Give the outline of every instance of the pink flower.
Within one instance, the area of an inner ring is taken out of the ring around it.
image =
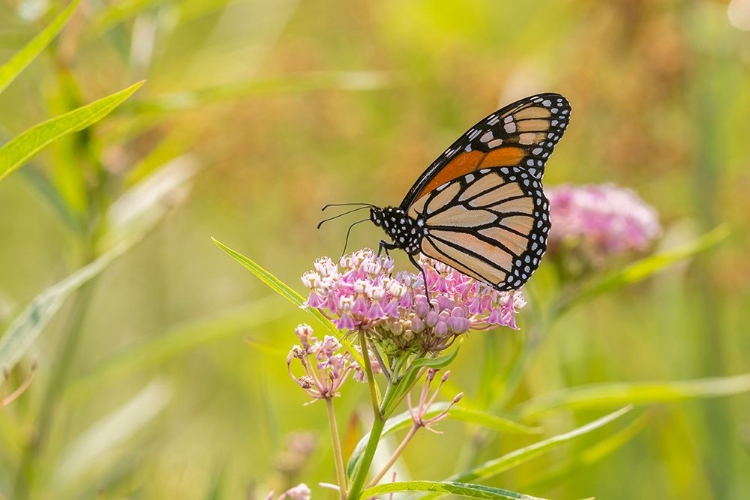
[[[310,500],[311,496],[311,491],[308,486],[304,483],[300,483],[300,484],[288,490],[279,496],[277,500]],[[267,500],[273,500],[274,496],[274,492],[270,492],[267,497]]]
[[[366,376],[358,363],[352,360],[350,354],[345,351],[339,340],[332,336],[325,336],[322,341],[315,337],[313,329],[309,325],[301,324],[294,330],[303,345],[294,345],[287,356],[288,372],[294,381],[314,399],[330,399],[337,395],[340,388],[353,371],[355,380],[362,382],[366,381]],[[377,359],[371,353],[370,362],[374,375],[381,372]],[[301,376],[295,375],[292,371],[292,365],[296,359],[303,371]]]
[[[520,292],[500,292],[486,284],[464,275],[446,265],[423,256],[418,259],[424,270],[427,284],[419,271],[393,273],[393,261],[388,257],[377,257],[372,250],[364,249],[341,258],[338,267],[331,259],[324,257],[316,261],[315,270],[304,274],[301,281],[310,290],[306,305],[319,310],[341,330],[347,332],[364,330],[372,341],[388,355],[404,352],[437,352],[450,346],[458,336],[470,330],[484,330],[501,326],[516,328],[515,313],[526,304]],[[432,300],[428,304],[425,285]]]
[[[563,185],[548,189],[546,193],[550,203],[550,216],[552,223],[549,242],[552,254],[562,247],[582,247],[594,257],[619,254],[631,251],[645,251],[661,231],[658,215],[654,208],[642,201],[634,191],[618,187],[612,184],[575,186]]]

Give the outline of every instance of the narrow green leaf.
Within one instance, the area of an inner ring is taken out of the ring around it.
[[[478,425],[486,428],[491,429],[508,434],[539,434],[543,432],[542,427],[532,427],[521,424],[515,421],[485,412],[461,407],[462,406],[454,406],[450,411],[450,419]],[[434,407],[439,405],[432,405]]]
[[[62,281],[48,288],[35,298],[27,307],[10,325],[0,341],[0,369],[10,371],[23,356],[50,320],[59,309],[70,294],[104,270],[108,265],[134,245],[138,240],[134,239],[126,242],[112,249],[91,263],[77,271]]]
[[[27,44],[6,63],[0,67],[0,93],[29,65],[64,27],[72,15],[80,0],[74,0],[41,32]]]
[[[630,411],[632,407],[628,406],[590,423],[566,433],[555,436],[534,444],[514,451],[496,459],[491,460],[471,469],[447,478],[448,481],[457,481],[461,482],[479,480],[490,478],[539,456],[563,444],[597,429],[615,420]],[[430,494],[421,498],[436,498],[439,494]]]
[[[129,189],[110,205],[107,211],[107,230],[102,239],[102,244],[108,247],[141,232],[144,227],[153,226],[175,207],[183,201],[194,177],[201,171],[201,167],[194,156],[187,154],[172,160],[153,172],[139,183]]]
[[[366,489],[362,494],[362,498],[370,498],[385,494],[397,492],[412,491],[433,492],[437,495],[448,494],[471,498],[492,499],[537,500],[544,500],[539,498],[498,488],[476,484],[460,482],[447,481],[443,482],[431,481],[409,481],[405,482],[396,482],[383,484]]]
[[[61,452],[57,467],[51,478],[56,489],[80,482],[85,473],[106,463],[122,460],[122,446],[135,434],[160,414],[166,407],[172,396],[172,391],[166,383],[156,379],[123,405],[92,424],[65,449]]]
[[[383,413],[387,417],[403,399],[406,393],[410,391],[425,367],[438,369],[449,365],[457,356],[459,349],[457,346],[449,355],[441,357],[425,357],[415,360],[401,379],[393,391],[389,391],[386,396],[381,405]]]
[[[574,304],[594,298],[610,291],[645,279],[668,267],[685,260],[713,247],[728,237],[730,232],[726,225],[720,225],[694,241],[675,249],[647,257],[632,264],[599,280],[585,288],[579,293],[563,301],[557,309],[560,314],[570,309]]]
[[[644,429],[645,429],[650,419],[648,414],[643,414],[625,427],[603,438],[591,446],[573,455],[553,470],[545,470],[541,474],[535,475],[533,481],[524,485],[524,489],[546,490],[564,482],[577,470],[587,470],[621,448]]]
[[[148,368],[205,345],[236,335],[240,332],[252,331],[282,316],[284,312],[274,295],[239,308],[190,321],[172,328],[164,334],[151,338],[146,341],[120,351],[114,356],[95,366],[69,385],[68,391],[76,394],[88,394],[105,384],[133,373],[141,373]]]
[[[475,410],[467,409],[454,405],[450,410],[449,419],[474,424],[508,434],[538,434],[542,432],[541,427],[529,427],[511,420]],[[401,430],[405,430],[411,427],[413,421],[410,413],[406,411],[387,419],[382,436],[386,436]],[[353,473],[356,463],[366,448],[370,433],[366,433],[357,444],[352,454],[347,468],[348,474]],[[425,414],[426,419],[433,418],[449,408],[450,403],[446,402],[433,403]]]
[[[593,409],[608,408],[625,404],[647,404],[676,402],[688,399],[734,395],[750,391],[750,374],[736,376],[667,382],[653,382],[597,384],[576,387],[543,395],[521,404],[514,413],[522,420],[557,408],[576,409]]]
[[[336,337],[350,354],[356,362],[363,366],[363,362],[362,358],[352,345],[321,312],[316,309],[305,306],[305,299],[301,296],[293,289],[274,276],[262,267],[247,257],[235,251],[213,238],[213,242],[226,253],[253,273],[264,283],[277,293],[316,318],[332,335]]]
[[[145,82],[139,82],[121,91],[37,125],[26,131],[0,147],[0,181],[15,170],[20,167],[29,159],[38,153],[45,147],[57,139],[70,133],[79,131],[88,127],[103,118],[136,91]]]
[[[439,357],[428,357],[415,360],[412,366],[412,369],[417,369],[425,367],[429,368],[440,369],[447,366],[457,357],[460,347],[459,346],[447,355]]]
[[[131,116],[109,132],[108,137],[110,141],[122,142],[158,124],[179,112],[213,104],[268,94],[291,93],[296,94],[306,92],[332,90],[355,91],[368,91],[391,86],[394,79],[392,74],[385,72],[364,71],[354,72],[316,72],[287,75],[258,80],[221,85],[191,92],[182,92],[159,97],[152,100],[133,103]]]
[[[273,78],[221,85],[191,92],[181,92],[146,101],[141,101],[133,105],[139,113],[166,113],[193,108],[209,104],[269,93],[296,93],[320,90],[337,89],[352,91],[367,91],[382,88],[390,84],[392,77],[389,73],[373,71],[330,71],[328,72],[313,72],[281,76]]]

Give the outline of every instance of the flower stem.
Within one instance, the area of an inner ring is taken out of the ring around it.
[[[337,481],[338,481],[340,497],[341,500],[346,500],[347,496],[346,489],[346,477],[343,458],[335,414],[333,401],[331,397],[325,399],[328,412],[328,417],[333,447],[334,459],[336,467]]]
[[[385,425],[385,420],[378,410],[375,417],[366,448],[359,461],[349,492],[348,499],[358,499],[362,490],[381,436]],[[389,386],[388,391],[393,386]]]
[[[409,443],[416,434],[420,427],[417,423],[414,423],[408,433],[389,459],[385,466],[382,469],[373,479],[368,485],[368,487],[373,486],[380,481],[394,464]]]
[[[370,393],[372,407],[376,420],[381,415],[378,398],[377,389],[375,383],[368,350],[365,332],[364,330],[359,330],[359,341],[368,385]]]
[[[365,481],[385,424],[385,419],[380,409],[377,394],[377,388],[375,383],[367,345],[365,330],[359,330],[359,341],[363,359],[364,367],[370,391],[373,414],[373,424],[367,446],[357,465],[349,494],[349,498],[355,499],[359,496]],[[386,400],[388,394],[392,389],[393,385],[389,383],[386,393],[383,399]]]

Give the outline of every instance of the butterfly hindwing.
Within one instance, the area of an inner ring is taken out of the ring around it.
[[[534,178],[541,180],[546,162],[568,125],[571,106],[563,96],[552,92],[528,97],[507,106],[486,117],[465,133],[439,157],[432,164],[415,183],[402,202],[401,208],[405,210],[422,197],[454,179],[481,169],[496,167],[519,167],[525,169]]]
[[[542,190],[541,182],[525,169],[518,166],[504,166],[480,169],[457,178],[424,195],[410,207],[408,214],[412,219],[423,219],[425,232],[421,242],[421,253],[445,263],[466,274],[491,284],[499,290],[517,289],[525,283],[537,267],[546,249],[546,242],[550,226],[548,202]]]

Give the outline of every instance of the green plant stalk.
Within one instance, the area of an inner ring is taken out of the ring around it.
[[[346,477],[343,457],[333,402],[332,398],[326,398],[325,400],[327,409],[335,463],[340,496],[340,500],[346,500],[346,491],[347,487],[346,482]]]
[[[367,475],[385,425],[385,418],[376,417],[370,432],[370,438],[357,470],[348,495],[348,499],[358,499],[360,495],[367,477]]]
[[[348,496],[349,499],[358,499],[362,491],[364,485],[376,450],[386,423],[386,419],[378,408],[374,415],[374,420],[367,445],[360,461],[350,488]],[[390,383],[383,398],[384,401],[388,399],[388,396],[395,386]],[[364,356],[366,370],[369,365],[369,356]],[[370,369],[368,376],[372,374]]]
[[[371,365],[370,362],[366,339],[366,335],[364,330],[359,330],[359,341],[364,363],[365,370],[370,394],[373,413],[375,415],[379,415],[380,411],[377,390],[375,383]]]
[[[76,297],[63,340],[64,348],[50,372],[53,376],[47,387],[39,412],[39,421],[27,447],[21,459],[12,498],[22,500],[29,498],[33,479],[39,475],[35,473],[35,465],[39,456],[43,450],[56,414],[57,404],[67,381],[80,342],[83,323],[93,295],[94,282],[90,281],[82,286]]]

